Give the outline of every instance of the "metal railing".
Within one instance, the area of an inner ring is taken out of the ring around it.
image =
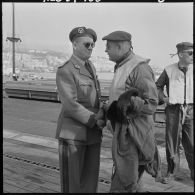
[[[58,102],[60,103],[60,99],[58,94],[57,89],[55,82],[56,81],[50,81],[45,80],[41,81],[9,81],[3,84],[3,88],[4,92],[8,97],[19,98],[23,98],[33,100],[44,100]],[[106,101],[108,98],[108,93],[111,82],[106,80],[102,80],[104,81],[100,81],[101,87],[101,92],[102,96],[101,97],[101,101]],[[164,105],[156,107],[158,108],[154,115],[154,121],[159,123],[161,124],[165,123]]]

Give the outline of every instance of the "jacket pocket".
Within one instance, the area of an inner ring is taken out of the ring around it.
[[[82,100],[84,99],[88,99],[91,93],[92,89],[92,83],[91,83],[88,81],[79,81],[79,83],[77,91],[78,99]]]

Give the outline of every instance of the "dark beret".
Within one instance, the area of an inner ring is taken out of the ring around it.
[[[130,41],[131,39],[131,34],[128,33],[124,31],[115,31],[102,38],[102,40],[115,41]]]
[[[178,43],[176,46],[178,52],[185,51],[183,50],[188,50],[193,48],[193,44],[189,42],[180,42],[182,43]]]
[[[95,43],[97,39],[97,37],[96,32],[92,29],[84,27],[78,27],[74,28],[71,32],[70,31],[69,38],[71,42],[76,38],[79,37],[83,37],[88,36],[92,38]]]

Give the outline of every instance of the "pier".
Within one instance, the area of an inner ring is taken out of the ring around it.
[[[7,84],[3,86],[5,90],[4,92],[3,105],[3,193],[60,193],[60,180],[58,154],[58,144],[55,138],[55,134],[57,122],[57,118],[61,109],[61,105],[57,99],[42,99],[42,95],[38,96],[37,94],[42,93],[42,89],[48,89],[46,97],[52,93],[57,95],[54,85],[47,81],[43,81],[44,84],[33,83],[34,81],[31,84],[11,85],[14,92],[11,96]],[[168,184],[164,184],[154,181],[156,180],[146,173],[143,176],[144,190],[148,192],[194,192],[194,183],[191,179],[186,159],[183,151],[181,151],[181,158],[180,169],[177,175],[177,179]],[[98,188],[98,192],[108,193],[110,188],[112,165],[113,165],[111,153],[111,143],[112,135],[105,127],[103,130],[103,139],[101,149],[101,158],[99,179]],[[164,107],[159,107],[155,116],[155,135],[162,162],[162,173],[165,174],[167,166],[165,151],[165,134],[164,111]],[[35,89],[36,96],[28,96],[28,93],[24,96],[17,97],[17,91],[22,90],[23,85],[29,87],[25,89],[28,91]],[[101,86],[110,86],[107,83]],[[52,90],[48,90],[52,87],[53,86]]]

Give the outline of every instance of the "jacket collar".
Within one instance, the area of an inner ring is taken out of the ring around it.
[[[189,70],[188,69],[189,65],[185,66],[184,67],[181,63],[180,65],[180,62],[178,62],[178,66],[179,70],[180,70],[185,73]]]
[[[128,53],[128,54],[125,59],[124,59],[119,63],[116,64],[114,68],[115,72],[116,70],[117,69],[127,62],[128,61],[132,59],[135,54],[132,52],[130,53]]]
[[[93,78],[86,68],[85,67],[85,61],[84,61],[80,59],[76,56],[73,54],[70,59],[70,60],[73,64],[75,69],[78,69],[80,74],[84,75],[88,77]]]

